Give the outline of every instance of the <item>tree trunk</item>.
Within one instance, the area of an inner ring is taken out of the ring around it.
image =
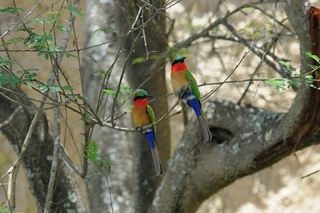
[[[170,161],[170,131],[168,119],[160,121],[157,125],[157,137],[161,160],[166,167],[164,177],[156,179],[148,143],[139,132],[122,132],[106,126],[95,126],[90,139],[98,143],[101,158],[107,158],[111,166],[111,172],[104,176],[94,174],[100,170],[95,165],[90,164],[86,183],[91,212],[111,212],[190,213],[195,211],[205,199],[241,177],[252,174],[271,165],[296,151],[312,145],[320,143],[319,91],[301,84],[288,112],[280,113],[247,106],[241,106],[231,102],[209,101],[202,105],[207,109],[206,117],[214,137],[211,142],[205,143],[200,139],[195,116],[188,122],[182,139]],[[166,3],[161,0],[149,2],[140,1],[89,1],[86,7],[87,15],[85,52],[81,69],[83,92],[93,109],[98,109],[97,113],[101,119],[105,121],[122,114],[124,108],[114,96],[103,93],[101,89],[115,90],[129,82],[132,89],[143,88],[150,94],[160,98],[151,103],[158,119],[167,109],[167,100],[161,96],[167,94],[164,65],[154,68],[154,59],[161,53],[165,52],[168,45],[167,40],[164,10],[159,9]],[[36,198],[39,212],[43,210],[49,178],[53,148],[53,137],[46,116],[42,114],[32,138],[32,142],[22,160],[32,192]],[[36,108],[28,98],[18,89],[9,93],[3,89],[3,93],[0,97],[0,123],[5,122],[19,106],[25,106],[13,118],[10,122],[1,128],[15,151],[19,153],[31,122],[36,112]],[[77,212],[85,212],[78,186],[74,179],[74,175],[64,161],[60,161],[60,168],[51,207],[51,212],[67,212],[71,209]],[[300,0],[287,1],[286,10],[288,18],[300,41],[301,75],[311,69],[306,65],[313,63],[304,55],[312,46],[308,32],[307,7],[306,1]],[[114,120],[117,126],[132,127],[129,114]],[[72,201],[68,195],[75,195],[77,202]],[[95,31],[103,27],[106,33]],[[113,113],[113,106],[121,108]],[[125,71],[127,80],[122,78]],[[116,32],[120,27],[121,33]],[[122,53],[122,59],[118,58]]]
[[[85,47],[90,47],[94,45],[100,46],[93,48],[88,48],[85,52],[81,69],[83,92],[93,109],[100,107],[98,114],[101,120],[110,118],[114,100],[114,96],[109,96],[105,93],[100,97],[101,88],[115,90],[118,86],[120,78],[121,66],[123,66],[117,57],[120,44],[115,41],[118,33],[104,33],[102,29],[108,29],[116,31],[117,27],[115,21],[116,9],[114,0],[102,2],[100,1],[88,1],[86,5],[86,13],[88,16],[85,24],[86,34]],[[99,171],[98,167],[89,162],[89,170],[86,179],[86,183],[91,212],[132,212],[131,207],[131,185],[130,185],[132,161],[128,133],[110,128],[96,125],[93,131],[90,139],[95,141],[99,146],[99,157],[106,158],[111,165],[111,173],[106,177],[93,174]],[[130,126],[129,115],[116,120],[116,124],[122,126]],[[109,80],[104,85],[103,80],[108,73]],[[121,85],[127,85],[124,79]],[[124,110],[115,112],[120,114]],[[98,45],[107,41],[107,44]],[[100,71],[101,75],[97,75]],[[113,62],[116,65],[112,66]]]
[[[207,104],[208,112],[207,119],[214,136],[214,142],[206,143],[196,139],[198,133],[194,130],[195,119],[187,125],[185,132],[169,166],[155,197],[156,201],[148,211],[153,213],[162,212],[179,212],[190,213],[195,211],[205,199],[241,177],[251,174],[271,165],[289,155],[308,146],[320,143],[318,110],[319,104],[319,92],[302,84],[299,88],[291,107],[287,113],[279,113],[248,106],[242,106],[229,102],[214,101]],[[305,56],[305,52],[311,49],[310,36],[306,33],[308,29],[307,15],[308,8],[304,1],[293,1],[286,6],[287,15],[299,38],[300,44],[301,65],[300,69],[302,74],[309,70],[307,64],[313,63]]]
[[[118,26],[121,27],[121,32],[126,35],[124,47],[123,51],[125,52],[127,71],[127,79],[133,89],[141,88],[146,90],[148,94],[157,97],[162,96],[167,94],[167,89],[165,77],[165,69],[164,65],[151,70],[150,68],[155,58],[165,51],[168,45],[166,32],[165,15],[165,10],[159,9],[164,6],[165,1],[161,0],[152,1],[150,5],[142,1],[136,0],[134,1],[120,1],[119,9],[120,11],[118,18]],[[161,178],[155,177],[155,172],[153,166],[149,145],[141,133],[135,132],[131,140],[133,152],[133,203],[135,212],[146,212],[152,201],[156,190],[160,182]],[[170,156],[170,135],[169,120],[163,120],[157,124],[157,143],[161,160],[166,169],[166,163]],[[154,110],[157,119],[165,113],[168,107],[166,96],[150,103]],[[135,59],[142,59],[142,63],[134,63]]]
[[[31,142],[26,151],[22,160],[22,164],[28,180],[30,189],[36,200],[38,212],[42,212],[44,208],[52,161],[50,157],[53,155],[53,138],[49,124],[45,114],[43,113],[40,118],[32,135]],[[5,122],[20,105],[24,107],[15,115],[11,121],[0,130],[4,133],[16,153],[19,154],[20,152],[31,122],[36,112],[36,108],[23,92],[17,89],[12,92],[5,92],[6,96],[0,96],[0,123]],[[57,181],[51,207],[51,212],[67,212],[71,209],[76,212],[86,212],[78,186],[71,169],[64,161],[60,161],[59,171],[57,177]],[[72,197],[76,197],[79,202],[74,202]],[[10,101],[12,100],[18,101],[17,103]]]

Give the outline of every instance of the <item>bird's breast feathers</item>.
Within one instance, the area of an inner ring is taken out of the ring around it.
[[[180,90],[184,88],[189,84],[184,74],[184,72],[171,72],[171,80],[173,91],[176,93]]]
[[[139,127],[150,124],[152,123],[149,115],[148,115],[146,106],[136,106],[132,108],[132,116],[133,122],[136,127]]]

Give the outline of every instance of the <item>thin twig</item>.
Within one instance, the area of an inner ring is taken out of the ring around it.
[[[8,117],[10,118],[8,118],[3,122],[0,124],[0,129],[1,129],[5,126],[9,124],[13,119],[16,114],[21,110],[22,110],[22,108],[20,105],[19,107],[15,109],[15,111]]]
[[[59,107],[57,107],[53,109],[54,113],[54,141],[53,158],[51,168],[50,175],[47,192],[46,199],[44,207],[44,211],[45,213],[50,212],[50,207],[54,192],[54,186],[56,181],[56,177],[59,164],[59,158],[60,140],[61,127],[60,120],[61,112]],[[53,70],[48,80],[48,84],[54,84],[55,80],[55,78],[59,79],[57,75],[60,64],[62,60],[63,54],[59,52],[58,54],[57,52],[57,60],[55,60],[53,66]],[[71,31],[75,18],[75,14],[71,13],[69,20],[69,22],[67,27],[67,31],[64,35],[63,37],[63,41],[61,44],[60,48],[61,50],[65,50],[67,46],[70,35],[68,32]],[[51,94],[53,99],[58,102],[58,97],[56,92],[52,92]],[[73,4],[73,7],[77,8],[79,3],[79,0],[75,0]]]
[[[18,21],[18,23],[17,23],[6,31],[0,36],[0,40],[1,39],[14,29],[22,23],[27,17],[31,15],[34,10],[41,4],[43,0],[39,0],[34,6],[26,15],[27,16],[25,16]]]
[[[235,67],[229,74],[225,79],[223,82],[226,82],[233,74],[238,68],[242,62],[251,51],[253,50],[256,43],[259,39],[262,33],[261,31],[260,33],[253,43],[251,44],[253,45],[249,46],[249,50],[244,53],[244,54],[238,63]],[[205,95],[202,99],[203,100],[207,99],[209,97],[216,91],[221,88],[223,84],[221,84],[214,90],[212,90]],[[231,28],[232,26],[228,24],[226,20],[224,20],[223,23]]]
[[[310,173],[306,175],[301,177],[301,179],[303,179],[315,174],[319,172],[320,172],[320,170],[316,170],[316,171]]]
[[[11,203],[13,210],[15,207],[15,203],[12,203],[11,201],[14,201],[15,199],[14,197],[15,193],[15,189],[14,187],[16,180],[15,178],[17,177],[16,174],[19,167],[22,159],[31,141],[32,141],[31,138],[35,129],[37,123],[39,119],[42,112],[41,108],[44,107],[42,106],[44,105],[40,106],[33,119],[31,122],[30,126],[22,146],[18,157],[13,164],[6,174],[3,177],[9,174],[10,172],[13,176],[12,177],[13,179],[8,187],[9,189],[10,187],[10,194],[8,193],[9,198],[9,202]]]
[[[150,59],[149,58],[149,52],[147,44],[145,29],[145,27],[143,27],[142,30],[143,37],[144,43],[146,54],[146,60]],[[143,10],[141,10],[141,18],[140,16],[142,25],[143,26],[145,25],[144,18]],[[140,6],[139,7],[140,9]]]
[[[120,92],[121,84],[124,77],[125,72],[127,67],[129,63],[128,62],[129,58],[130,58],[134,51],[133,51],[136,45],[136,43],[142,32],[144,28],[145,27],[142,27],[135,38],[132,42],[132,44],[127,56],[124,61],[125,62],[123,68],[121,72],[120,78],[118,84],[114,98],[114,101],[112,106],[111,117],[111,125],[115,125],[114,116],[115,109],[117,104],[117,101],[116,101]],[[147,3],[140,8],[142,8],[141,11],[144,8]],[[131,31],[131,29],[129,29],[127,36]],[[137,17],[139,17],[139,14],[137,14]],[[140,12],[140,9],[139,10]]]

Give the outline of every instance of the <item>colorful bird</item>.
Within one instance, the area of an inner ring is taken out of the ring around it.
[[[156,136],[155,138],[156,127],[152,126],[148,128],[146,128],[142,127],[151,124],[155,122],[155,116],[153,110],[149,104],[148,106],[148,98],[150,97],[145,90],[141,89],[137,89],[134,93],[133,98],[134,96],[134,101],[133,106],[131,111],[133,122],[136,128],[141,128],[143,134],[149,143],[154,164],[156,173],[156,176],[162,175],[164,171],[160,160],[158,151],[156,143]]]
[[[184,61],[186,57],[180,56],[182,55],[177,55],[174,59],[172,63],[171,76],[171,80],[173,91],[178,94],[179,98],[185,103],[189,105],[194,111],[196,115],[201,128],[202,132],[203,141],[211,141],[212,137],[210,130],[205,119],[201,108],[200,95],[199,89],[196,81],[194,77],[188,69]]]

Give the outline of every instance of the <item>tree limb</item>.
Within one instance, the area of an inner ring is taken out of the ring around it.
[[[191,120],[187,126],[182,139],[169,164],[166,175],[156,193],[154,201],[149,209],[151,213],[164,212],[179,212],[190,213],[195,211],[205,199],[236,180],[242,177],[258,171],[305,147],[320,143],[319,128],[308,129],[309,137],[300,137],[298,141],[294,136],[299,133],[302,126],[309,127],[314,120],[308,120],[304,119],[308,112],[308,105],[313,103],[309,88],[303,84],[298,89],[296,97],[287,113],[279,113],[248,106],[242,106],[229,102],[212,101],[206,104],[208,110],[207,119],[214,137],[212,142],[204,143],[200,140],[199,133],[195,127],[196,123],[195,119]],[[287,5],[286,11],[291,11],[292,15],[288,14],[290,22],[295,24],[294,28],[299,37],[301,61],[301,72],[306,73],[308,60],[304,54],[311,46],[310,38],[306,33],[308,28],[306,18],[307,7],[304,1],[296,1]]]

